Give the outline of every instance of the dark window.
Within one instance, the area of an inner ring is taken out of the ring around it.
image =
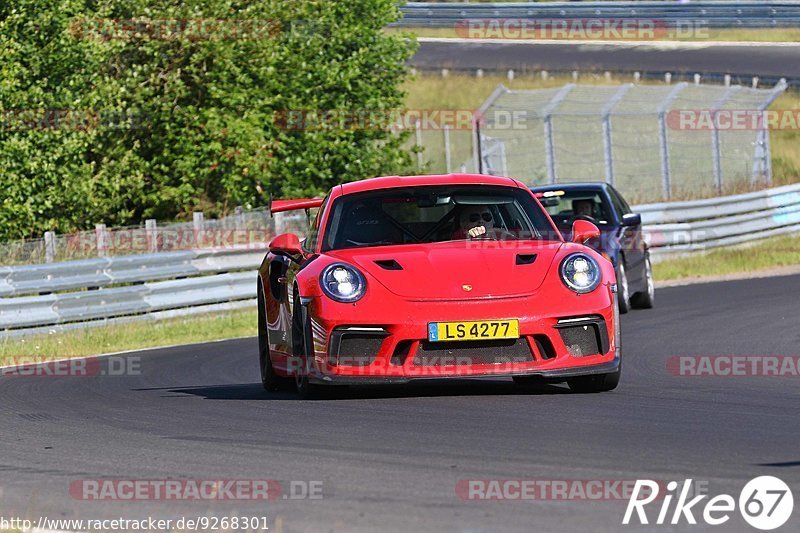
[[[620,220],[624,214],[627,214],[632,212],[629,206],[620,193],[613,188],[609,186],[608,190],[613,204],[615,209],[618,212]]]
[[[590,217],[599,225],[604,225],[612,223],[614,219],[611,212],[611,206],[601,190],[593,189],[564,189],[535,193],[546,210],[560,227],[569,226],[577,215],[582,215]]]
[[[330,192],[324,199],[322,204],[314,216],[310,219],[311,221],[307,234],[307,237],[303,244],[303,248],[307,251],[313,251],[316,247],[318,237],[320,229],[321,220],[324,214],[330,195]]]
[[[552,230],[545,216],[528,191],[509,187],[481,185],[454,185],[388,189],[342,196],[334,201],[322,245],[323,250],[359,247],[440,242],[467,238],[467,230],[477,226],[483,226],[487,237],[514,240],[530,239],[541,240]]]

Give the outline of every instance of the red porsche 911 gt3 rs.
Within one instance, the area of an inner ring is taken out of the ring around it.
[[[574,392],[612,391],[618,384],[621,366],[616,288],[613,265],[583,242],[600,234],[593,224],[579,219],[572,228],[572,242],[566,242],[528,187],[514,179],[482,175],[457,174],[434,176],[382,177],[335,186],[324,199],[274,201],[271,212],[319,208],[304,242],[290,232],[275,237],[259,270],[258,283],[260,368],[263,386],[271,391],[293,382],[303,398],[318,392],[320,385],[394,383],[427,378],[510,376],[519,384],[531,381],[566,382]]]

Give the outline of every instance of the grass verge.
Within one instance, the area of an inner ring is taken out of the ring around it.
[[[800,266],[800,236],[781,236],[767,239],[755,245],[744,247],[722,248],[700,255],[664,260],[653,265],[655,280],[660,281],[723,276],[731,274],[768,272],[773,269],[791,266]]]
[[[254,308],[227,312],[168,319],[157,321],[141,321],[23,337],[7,337],[0,341],[0,365],[33,361],[75,357],[169,345],[211,341],[244,336],[253,336],[257,334],[257,310]]]

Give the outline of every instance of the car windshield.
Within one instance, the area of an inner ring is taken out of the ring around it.
[[[440,242],[471,238],[470,229],[481,227],[479,238],[503,240],[541,240],[552,232],[552,227],[543,212],[537,205],[528,191],[507,187],[480,185],[436,186],[381,190],[342,196],[334,202],[322,246],[323,250],[391,245]]]
[[[591,218],[593,222],[604,225],[610,223],[613,219],[610,212],[610,207],[601,192],[596,190],[576,189],[572,190],[554,190],[534,193],[558,226],[582,216]]]

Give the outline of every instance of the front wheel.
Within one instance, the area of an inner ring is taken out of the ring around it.
[[[631,304],[636,308],[645,309],[653,308],[654,304],[655,290],[651,263],[649,253],[645,260],[645,290],[634,294],[631,300]]]
[[[613,390],[617,387],[620,379],[621,370],[612,373],[584,376],[579,376],[567,379],[567,383],[572,391],[578,393],[592,393],[605,392]]]
[[[618,291],[617,296],[618,296],[619,312],[621,314],[627,313],[630,309],[630,296],[628,282],[623,260],[621,256],[618,259],[619,263],[615,270]]]
[[[313,340],[309,338],[309,329],[304,314],[303,309],[298,296],[295,296],[293,304],[292,321],[292,336],[293,358],[296,364],[295,377],[295,384],[298,395],[302,399],[314,399],[321,396],[321,386],[310,382],[309,375],[311,368],[311,362],[309,358],[310,346],[313,346]]]

